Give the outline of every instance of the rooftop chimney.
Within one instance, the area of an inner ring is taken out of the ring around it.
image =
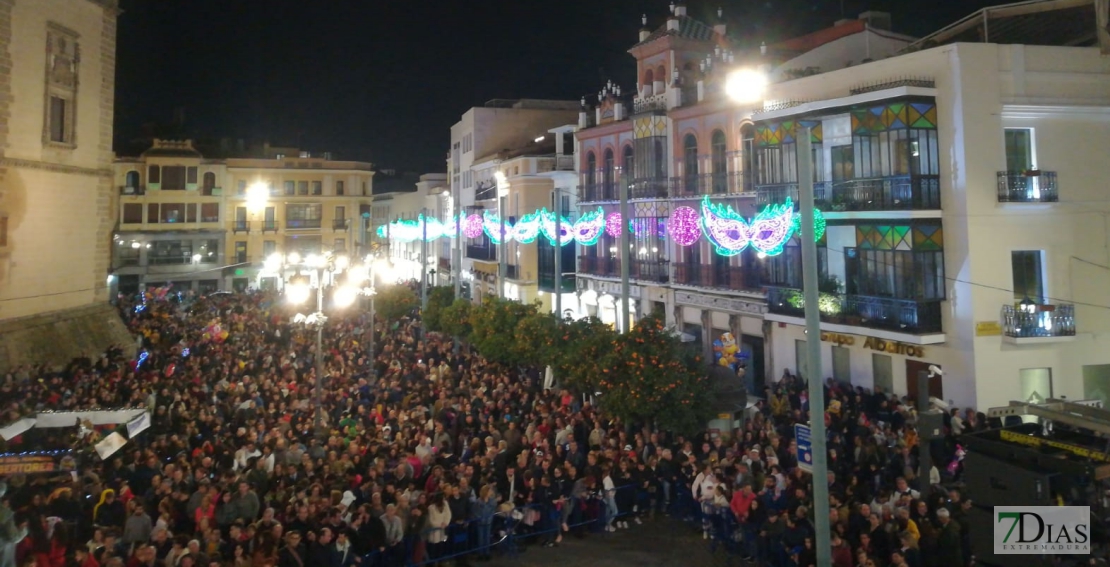
[[[687,15],[685,3],[679,2],[681,3],[675,4],[674,15],[680,17],[684,17]]]
[[[642,26],[639,32],[639,41],[641,42],[646,41],[649,36],[650,36],[651,32],[647,25],[647,17],[645,13],[642,17]]]
[[[882,30],[891,30],[891,16],[888,12],[874,11],[867,11],[860,14],[858,19],[865,22],[872,28]]]
[[[726,36],[726,24],[723,17],[723,9],[719,7],[717,11],[717,21],[714,26],[714,30],[717,35],[722,36]]]

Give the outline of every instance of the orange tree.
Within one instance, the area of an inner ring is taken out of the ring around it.
[[[514,352],[515,359],[525,364],[543,367],[556,364],[563,346],[558,339],[561,330],[559,320],[551,313],[541,313],[537,310],[520,319],[515,330],[515,341],[512,348]]]
[[[472,304],[469,299],[459,298],[443,309],[439,315],[439,326],[441,331],[452,336],[457,337],[461,340],[465,340],[469,338],[472,330],[471,325],[471,316]]]
[[[605,410],[628,421],[654,421],[658,426],[677,432],[692,433],[703,429],[711,413],[711,389],[699,356],[689,357],[678,338],[665,330],[661,321],[652,316],[640,320],[630,332],[619,336],[605,367],[598,389],[602,394],[600,401]]]
[[[468,341],[489,361],[507,365],[529,364],[531,361],[519,359],[520,352],[516,347],[516,329],[521,320],[536,313],[537,309],[534,305],[525,305],[519,302],[500,298],[488,298],[480,305],[471,309],[470,321],[472,330]]]
[[[606,380],[613,362],[612,357],[617,345],[618,335],[610,326],[596,318],[589,317],[561,324],[554,336],[545,338],[548,347],[554,349],[553,366],[561,383],[581,392],[593,393],[599,390]]]
[[[423,322],[428,330],[434,332],[444,332],[442,317],[443,311],[452,304],[455,298],[453,288],[449,286],[437,286],[429,289],[427,307],[422,314]]]

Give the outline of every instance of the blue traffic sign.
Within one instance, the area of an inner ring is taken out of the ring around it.
[[[795,424],[795,435],[797,451],[797,459],[799,468],[807,472],[812,473],[813,461],[813,456],[811,435],[811,431],[809,425],[799,424]]]

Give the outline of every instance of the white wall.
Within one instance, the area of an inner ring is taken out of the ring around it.
[[[803,70],[809,67],[817,67],[822,73],[862,63],[867,59],[878,60],[892,56],[910,43],[911,39],[885,31],[876,32],[870,29],[837,39],[787,61],[779,66],[771,73],[772,81],[777,81],[782,79],[787,70]]]

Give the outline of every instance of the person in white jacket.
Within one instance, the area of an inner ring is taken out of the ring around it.
[[[443,492],[437,492],[432,498],[428,507],[426,539],[429,547],[429,557],[434,559],[444,555],[444,544],[447,540],[446,529],[451,522],[452,518],[450,507],[446,504]]]
[[[706,464],[701,472],[697,475],[692,486],[692,493],[694,500],[701,503],[703,518],[703,538],[708,539],[710,529],[711,525],[710,516],[713,512],[713,500],[715,496],[717,487],[720,483],[717,479],[710,464]]]

